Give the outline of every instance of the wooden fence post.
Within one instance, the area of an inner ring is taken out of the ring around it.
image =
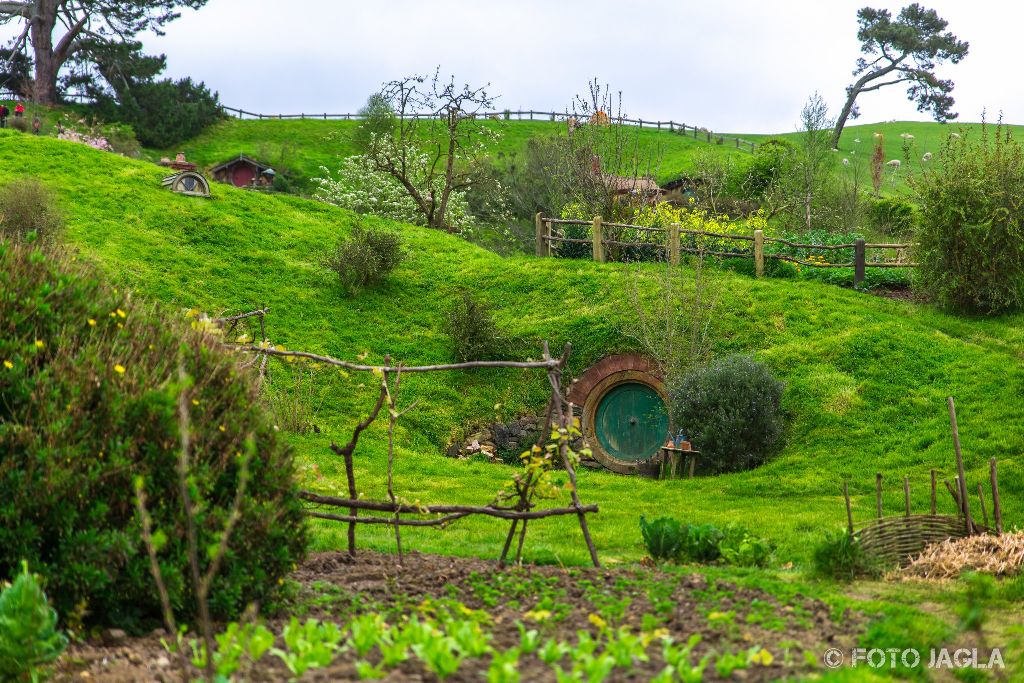
[[[592,234],[593,246],[593,259],[598,262],[606,262],[603,240],[602,220],[601,216],[595,216],[593,222]]]
[[[851,505],[848,489],[848,483],[844,479],[843,484],[843,492],[845,501],[848,525],[848,532],[851,539],[854,535],[854,529]]]
[[[990,459],[990,480],[992,492],[993,514],[993,519],[997,535],[1002,535],[1002,527],[1001,508],[998,489],[996,458]]]
[[[880,472],[876,474],[876,502],[877,516],[880,520],[883,516],[882,511],[882,475]]]
[[[854,252],[855,271],[854,276],[854,287],[860,286],[864,280],[865,276],[865,267],[866,259],[865,239],[858,239],[855,241]]]
[[[758,229],[754,231],[754,248],[755,274],[758,279],[764,275],[764,239],[763,230]]]
[[[541,212],[538,212],[535,217],[536,239],[536,256],[541,257],[546,256],[546,243],[544,231],[544,220]]]
[[[936,487],[936,470],[932,469],[930,474],[931,478],[931,496],[930,507],[931,515],[934,516],[937,514]]]
[[[966,530],[968,535],[973,533],[973,524],[971,518],[970,505],[967,493],[966,483],[956,416],[954,400],[950,395],[947,400],[951,423],[958,474],[958,491],[961,505],[965,516]]]
[[[980,481],[977,485],[977,489],[979,500],[979,502],[983,518],[983,525],[987,530],[988,526],[988,518],[983,495],[983,487]]]
[[[905,475],[904,480],[905,506],[905,516],[907,517],[911,516],[910,488],[909,487],[909,477]]]
[[[676,223],[672,223],[668,229],[669,251],[669,260],[671,265],[679,265],[680,261],[680,224]]]
[[[707,142],[710,143],[712,138],[712,133],[709,129],[706,134]]]

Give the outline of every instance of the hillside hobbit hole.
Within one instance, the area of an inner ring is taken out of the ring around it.
[[[596,460],[609,470],[624,474],[648,473],[646,467],[658,454],[670,433],[667,390],[651,360],[636,354],[610,355],[588,369],[573,383],[568,399],[575,405],[582,406],[582,430]]]
[[[224,162],[214,167],[210,171],[216,181],[233,185],[240,188],[266,186],[273,184],[276,173],[270,166],[240,153],[237,157]]]

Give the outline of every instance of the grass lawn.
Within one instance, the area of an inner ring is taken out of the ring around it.
[[[694,522],[742,522],[778,543],[780,562],[804,563],[823,531],[844,525],[841,480],[849,479],[857,519],[872,515],[874,472],[885,473],[887,510],[902,511],[902,476],[910,476],[915,509],[927,508],[929,468],[950,479],[954,467],[944,398],[956,395],[969,482],[987,481],[987,459],[999,457],[1006,526],[1022,521],[1024,426],[1020,396],[1024,393],[1024,315],[970,321],[929,308],[806,281],[762,279],[724,272],[716,332],[716,352],[752,352],[786,380],[786,447],[773,462],[755,471],[692,481],[659,482],[588,471],[580,474],[581,498],[601,505],[590,524],[601,556],[608,563],[633,561],[642,557],[637,517],[668,514]],[[445,362],[450,346],[442,330],[443,312],[462,288],[470,288],[496,308],[496,317],[520,357],[538,356],[540,340],[575,344],[570,368],[576,374],[607,353],[631,349],[617,323],[630,313],[621,302],[625,274],[621,265],[525,257],[503,258],[448,235],[412,226],[393,226],[404,234],[410,256],[384,287],[349,299],[316,263],[316,254],[358,220],[350,213],[300,198],[255,194],[216,184],[212,200],[177,196],[159,187],[163,168],[50,139],[0,131],[0,165],[4,182],[17,173],[40,178],[56,190],[68,221],[67,241],[117,282],[173,308],[197,307],[213,314],[270,305],[269,332],[275,344],[379,363],[386,352],[408,364]],[[546,396],[543,377],[527,370],[409,376],[402,386],[402,403],[420,399],[421,404],[401,422],[396,470],[399,496],[426,502],[487,502],[514,471],[508,467],[444,458],[444,447],[474,423],[501,415],[541,410]],[[323,433],[289,436],[297,449],[306,486],[337,493],[344,485],[340,462],[326,449],[331,440],[345,440],[353,423],[370,406],[374,393],[372,376],[318,370],[296,391],[290,375],[298,365],[273,369],[273,392],[280,400],[296,394]],[[504,527],[487,521],[462,521],[447,530],[408,531],[411,548],[450,554],[492,556],[499,552]],[[526,559],[571,564],[587,559],[575,522],[567,518],[531,524]],[[361,491],[370,497],[383,494],[385,432],[376,425],[364,437],[356,456]],[[317,524],[316,549],[339,547],[340,528]],[[360,537],[375,548],[389,548],[388,532],[363,530]],[[642,276],[654,282],[652,266]]]

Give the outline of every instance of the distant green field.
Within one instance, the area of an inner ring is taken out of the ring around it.
[[[844,525],[841,480],[849,479],[857,519],[872,515],[874,472],[885,472],[887,511],[902,511],[902,476],[910,476],[915,509],[927,507],[929,468],[952,477],[952,452],[944,398],[956,395],[970,484],[986,479],[988,458],[999,457],[1006,525],[1024,523],[1024,421],[1021,416],[1024,387],[1024,314],[979,321],[946,315],[930,308],[806,281],[762,279],[722,271],[715,350],[752,352],[786,380],[786,447],[772,463],[751,472],[687,481],[660,482],[589,471],[580,474],[580,496],[601,506],[591,525],[599,550],[608,563],[632,561],[642,556],[637,517],[669,514],[691,522],[745,523],[778,544],[780,561],[804,562],[824,530]],[[67,241],[115,282],[176,309],[196,307],[214,314],[270,305],[269,332],[275,343],[350,359],[362,355],[376,363],[387,353],[409,364],[445,362],[451,353],[443,328],[444,311],[465,287],[495,307],[497,320],[520,357],[538,357],[540,340],[575,344],[570,368],[575,375],[606,353],[632,349],[617,324],[632,313],[622,304],[623,265],[527,257],[502,258],[450,235],[408,225],[393,225],[406,239],[410,256],[384,287],[349,299],[317,264],[317,253],[358,220],[351,213],[297,197],[259,194],[214,184],[212,200],[176,196],[159,185],[165,169],[74,144],[0,131],[0,180],[20,175],[39,177],[56,190],[68,222]],[[546,394],[543,378],[526,370],[407,377],[402,402],[422,402],[401,424],[396,470],[399,494],[410,501],[487,502],[515,471],[509,467],[444,458],[444,447],[476,422],[543,409]],[[342,467],[327,445],[342,440],[371,403],[374,383],[370,377],[320,369],[291,398],[307,408],[322,433],[288,436],[298,451],[304,484],[329,493],[343,488]],[[493,556],[500,548],[504,526],[480,520],[460,522],[447,531],[410,530],[405,537],[410,548],[463,555]],[[573,564],[587,560],[574,521],[565,519],[532,524],[527,559]],[[356,459],[361,489],[370,496],[383,493],[385,431],[374,425],[361,443]],[[274,365],[272,391],[287,398],[294,389],[288,367]],[[340,530],[326,523],[317,526],[316,548],[338,548]],[[386,529],[360,532],[372,546],[391,547]],[[644,266],[642,280],[653,287],[656,265]],[[243,129],[276,124],[225,123]]]

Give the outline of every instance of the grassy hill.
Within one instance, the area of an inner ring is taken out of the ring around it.
[[[334,169],[338,157],[356,153],[349,139],[358,122],[339,120],[250,120],[228,119],[206,130],[199,136],[172,149],[155,151],[156,155],[185,151],[190,159],[207,168],[243,153],[294,173],[300,178],[299,189],[311,190],[310,179],[319,176],[321,165]],[[887,182],[883,191],[903,190],[908,169],[919,167],[924,152],[938,153],[949,132],[965,130],[976,134],[981,124],[940,124],[928,122],[886,122],[845,127],[836,159],[844,156],[864,164],[865,182],[869,182],[868,164],[873,148],[875,132],[883,135],[886,160],[897,159],[905,162],[903,133],[915,136],[909,141],[912,162],[896,173],[887,170]],[[640,145],[657,159],[656,178],[661,184],[693,171],[695,155],[709,152],[743,159],[750,156],[750,151],[738,150],[729,143],[720,145],[662,130],[645,128],[637,132]],[[501,138],[491,152],[508,154],[521,151],[530,137],[563,133],[565,124],[546,121],[513,121],[486,122],[501,132]],[[796,140],[800,133],[784,132],[777,135],[741,134],[742,139],[760,142],[773,136]],[[1015,135],[1024,134],[1024,126],[1009,126]]]
[[[1020,398],[1024,390],[1024,314],[983,321],[958,318],[925,307],[811,282],[753,278],[722,272],[722,299],[716,322],[716,352],[749,351],[768,364],[786,381],[787,443],[780,457],[756,471],[690,481],[659,482],[588,471],[580,474],[581,498],[601,505],[591,527],[601,555],[609,562],[637,559],[641,554],[637,518],[667,514],[698,522],[742,521],[778,543],[782,560],[804,561],[823,530],[844,525],[840,481],[850,479],[856,519],[872,515],[874,472],[885,472],[887,510],[902,511],[902,477],[909,474],[916,509],[926,508],[929,468],[952,478],[953,462],[944,397],[956,395],[970,484],[986,478],[988,458],[999,457],[1006,524],[1024,522],[1024,423]],[[176,309],[196,307],[214,314],[270,305],[269,332],[275,344],[379,363],[386,352],[408,364],[446,362],[450,350],[441,326],[445,310],[464,287],[490,302],[518,357],[538,356],[540,340],[575,344],[571,367],[577,373],[605,354],[630,348],[616,324],[629,313],[622,304],[623,266],[527,257],[503,258],[449,235],[413,226],[395,225],[407,241],[409,257],[386,286],[351,299],[343,297],[337,284],[317,266],[317,254],[359,219],[337,208],[289,196],[256,194],[216,184],[212,200],[180,196],[160,188],[163,168],[55,140],[0,130],[0,183],[19,175],[41,178],[57,192],[68,222],[67,242],[119,284]],[[545,400],[544,377],[524,371],[489,371],[476,374],[409,375],[402,385],[402,403],[422,402],[401,424],[396,470],[398,494],[409,500],[485,503],[514,474],[510,467],[444,458],[443,448],[473,422],[494,416],[541,410]],[[335,493],[344,485],[340,462],[326,449],[331,440],[342,441],[373,400],[371,377],[318,369],[295,391],[286,366],[274,367],[271,384],[276,395],[296,393],[323,434],[292,435],[307,486]],[[447,530],[410,530],[402,534],[410,548],[491,557],[499,551],[505,528],[487,521],[464,521]],[[531,526],[527,559],[576,563],[587,559],[573,521],[545,521]],[[361,487],[368,496],[383,493],[385,429],[375,424],[355,455]],[[326,523],[317,527],[317,548],[339,547],[341,530]],[[375,546],[390,548],[389,531],[360,531]],[[652,265],[641,276],[653,283]],[[242,131],[248,122],[226,122]]]

